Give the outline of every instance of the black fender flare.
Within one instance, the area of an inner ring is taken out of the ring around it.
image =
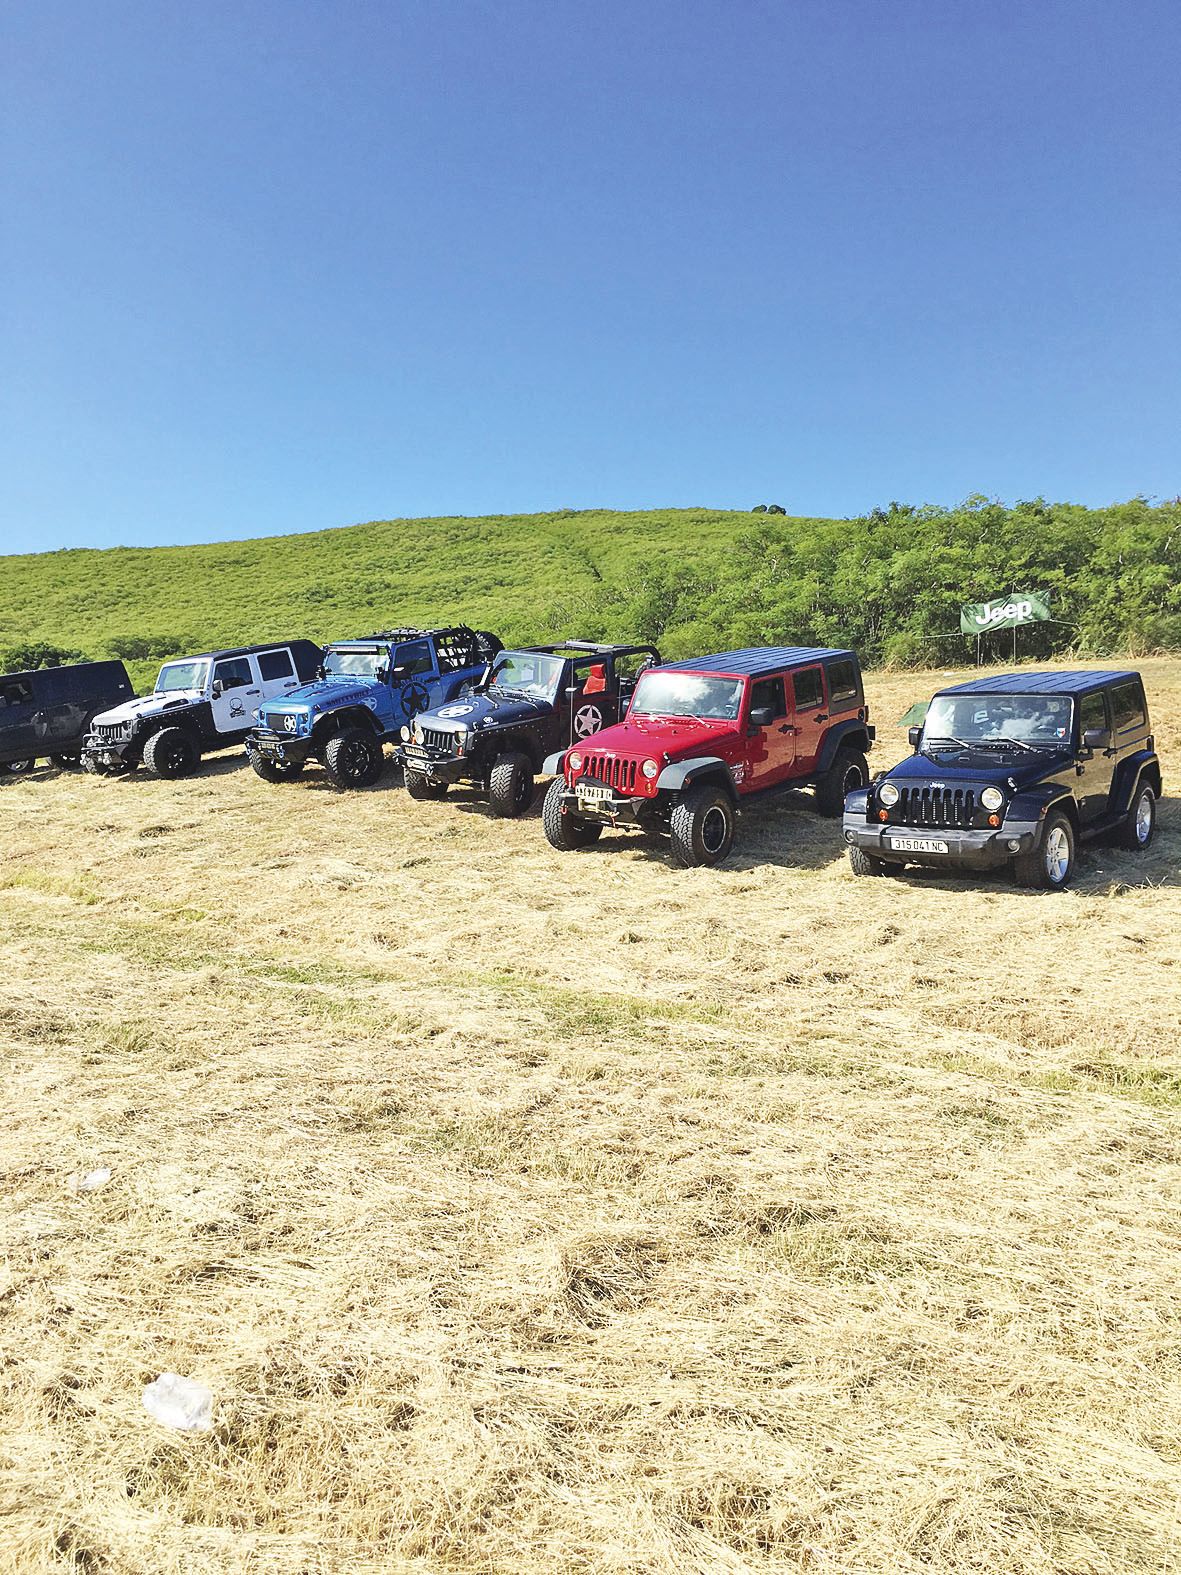
[[[829,727],[825,734],[817,766],[816,775],[822,775],[831,767],[838,749],[853,739],[862,753],[868,753],[871,747],[871,741],[867,724],[861,719],[855,716]]]
[[[1052,809],[1062,809],[1068,815],[1076,835],[1080,832],[1081,824],[1076,800],[1069,787],[1059,784],[1048,784],[1040,788],[1035,787],[1019,792],[1010,800],[1006,810],[1004,824],[1013,821],[1036,826],[1035,846],[1040,846],[1046,819]]]
[[[1123,814],[1129,809],[1142,782],[1147,779],[1157,798],[1161,796],[1162,779],[1159,758],[1154,750],[1142,750],[1120,762],[1113,779],[1112,792],[1112,808],[1116,813]]]
[[[379,739],[386,735],[379,717],[367,707],[354,705],[330,712],[315,723],[311,736],[313,744],[320,745],[347,726],[359,726],[367,728]]]
[[[657,789],[662,792],[680,792],[689,786],[716,781],[728,795],[733,805],[737,807],[738,795],[729,765],[719,757],[706,756],[680,762],[675,762],[664,767],[657,779]]]

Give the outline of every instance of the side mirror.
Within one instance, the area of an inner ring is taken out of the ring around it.
[[[221,679],[214,679],[211,688],[211,693],[213,698],[218,698],[224,693],[224,686]]]
[[[757,728],[764,728],[772,725],[775,719],[775,712],[772,706],[752,707],[749,716],[750,726]]]
[[[1091,751],[1104,750],[1110,747],[1111,739],[1110,729],[1104,728],[1092,728],[1085,730],[1083,737],[1083,747]]]
[[[396,665],[379,669],[378,676],[384,682],[400,683],[408,676],[409,668],[405,665]]]
[[[912,725],[908,730],[908,741],[912,751],[917,751],[921,742],[923,728],[921,724],[917,725]]]

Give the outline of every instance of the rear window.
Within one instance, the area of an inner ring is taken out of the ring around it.
[[[285,678],[293,675],[293,668],[290,656],[286,651],[278,650],[261,653],[258,658],[261,675],[264,681],[271,681]]]
[[[845,702],[857,701],[859,691],[857,667],[852,660],[840,660],[829,664],[828,669],[829,694],[832,707],[836,708]]]
[[[1144,724],[1146,720],[1142,688],[1138,680],[1114,686],[1109,693],[1112,713],[1112,725],[1117,732]]]

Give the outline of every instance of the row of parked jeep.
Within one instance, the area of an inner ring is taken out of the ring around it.
[[[1130,671],[1026,672],[951,686],[937,693],[910,734],[911,756],[871,781],[867,760],[874,738],[857,655],[841,648],[757,647],[665,664],[654,645],[577,642],[507,650],[492,633],[457,627],[388,631],[323,647],[301,640],[204,653],[164,664],[151,694],[137,699],[121,662],[92,663],[0,677],[0,772],[23,773],[43,757],[102,776],[145,770],[170,779],[194,773],[205,753],[243,744],[252,769],[266,782],[292,782],[314,760],[340,789],[369,787],[381,776],[390,744],[411,798],[440,799],[460,781],[484,790],[496,815],[515,817],[532,805],[538,776],[550,777],[541,820],[550,845],[565,852],[595,844],[606,828],[626,828],[669,848],[682,866],[717,864],[731,850],[740,806],[808,788],[820,813],[839,817],[857,875],[899,874],[907,865],[1010,866],[1018,883],[1053,889],[1069,881],[1080,841],[1107,836],[1136,851],[1151,842],[1162,781],[1140,675]]]

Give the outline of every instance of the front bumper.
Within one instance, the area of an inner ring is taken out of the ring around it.
[[[564,812],[576,814],[581,818],[599,821],[609,825],[638,826],[652,821],[655,800],[647,797],[636,798],[617,793],[606,785],[595,782],[583,782],[580,778],[579,785],[592,790],[591,794],[581,793],[567,785],[561,792],[560,799]]]
[[[116,768],[137,762],[142,758],[143,739],[131,733],[116,739],[101,737],[91,733],[85,737],[82,747],[82,754],[90,756],[105,767]]]
[[[451,784],[464,780],[482,779],[482,774],[474,756],[450,754],[415,743],[403,743],[394,750],[394,757],[402,766],[404,771],[414,771],[425,775],[432,781]]]
[[[912,863],[936,867],[950,864],[982,869],[998,867],[1035,848],[1040,837],[1042,822],[1008,822],[998,829],[969,829],[868,822],[861,816],[846,816],[842,824],[846,844],[859,847],[886,862]],[[947,852],[909,849],[893,845],[906,840],[945,844]]]
[[[255,727],[246,735],[245,744],[247,752],[256,752],[265,758],[283,764],[306,761],[315,752],[312,736],[291,734],[262,727]]]

